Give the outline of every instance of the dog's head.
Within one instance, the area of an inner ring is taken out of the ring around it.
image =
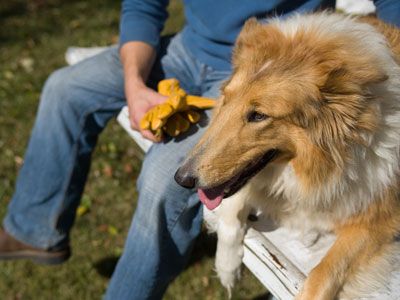
[[[218,106],[215,110],[208,129],[174,177],[183,187],[198,188],[199,198],[211,209],[219,205],[223,198],[234,194],[254,175],[269,164],[291,164],[294,171],[305,191],[340,173],[351,152],[351,145],[365,143],[365,134],[375,130],[379,121],[379,113],[375,104],[377,100],[370,92],[369,86],[384,81],[386,77],[373,55],[364,49],[360,49],[360,42],[352,39],[352,35],[344,32],[326,29],[322,30],[311,23],[303,26],[290,20],[283,23],[276,22],[268,25],[259,24],[255,19],[246,23],[236,43],[233,58],[233,74],[222,88]]]

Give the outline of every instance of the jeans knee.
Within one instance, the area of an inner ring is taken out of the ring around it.
[[[151,205],[157,205],[161,207],[165,206],[168,202],[172,202],[176,205],[185,204],[192,192],[178,185],[174,179],[174,170],[178,168],[173,166],[168,160],[164,160],[156,155],[152,155],[146,158],[143,164],[142,169],[137,182],[137,187],[140,198],[146,202],[151,202]]]
[[[139,193],[148,195],[154,197],[159,197],[163,195],[167,196],[179,193],[180,192],[180,188],[175,182],[172,174],[165,174],[155,162],[150,163],[146,163],[142,169],[139,176],[137,183],[137,188]]]
[[[80,103],[76,101],[74,96],[76,93],[76,87],[74,87],[73,79],[71,75],[70,68],[72,67],[66,67],[55,71],[47,79],[43,89],[41,98],[40,107],[41,109],[46,111],[46,113],[55,113],[57,114],[65,112],[71,108],[73,108]],[[80,109],[76,109],[77,112]]]
[[[68,90],[71,83],[68,68],[69,70],[69,67],[65,67],[57,70],[52,73],[47,79],[44,86],[43,90],[43,94],[53,94],[61,96]]]

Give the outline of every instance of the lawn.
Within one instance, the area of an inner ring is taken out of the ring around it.
[[[117,43],[120,2],[115,0],[88,1],[72,0],[10,0],[0,2],[0,218],[4,216],[7,205],[11,198],[18,170],[23,162],[23,157],[37,108],[42,85],[52,71],[65,65],[64,54],[68,46],[99,46]],[[106,288],[114,266],[123,249],[124,241],[137,198],[135,183],[141,164],[141,154],[116,122],[112,121],[101,137],[94,154],[90,175],[83,197],[83,203],[90,208],[89,212],[78,217],[71,235],[73,256],[67,263],[59,266],[39,266],[28,261],[0,262],[0,299],[100,299]],[[190,265],[168,289],[165,299],[227,299],[227,294],[218,281],[213,270],[214,239],[202,233],[198,241]],[[242,279],[235,289],[233,299],[263,299],[266,291],[248,271],[244,270]],[[167,24],[165,33],[175,33],[183,24],[180,2],[172,0],[169,8],[171,16]]]

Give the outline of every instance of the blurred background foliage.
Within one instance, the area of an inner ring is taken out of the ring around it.
[[[9,0],[0,2],[0,218],[4,216],[7,205],[11,198],[18,170],[23,162],[23,157],[35,116],[42,86],[51,72],[65,65],[64,54],[68,46],[103,46],[118,43],[120,1],[112,0],[68,0]],[[102,135],[95,151],[89,179],[82,200],[82,207],[71,235],[73,255],[67,263],[59,266],[39,266],[28,261],[0,262],[0,299],[100,299],[105,290],[115,265],[123,249],[124,241],[136,203],[135,183],[141,164],[141,152],[113,119]],[[227,294],[218,281],[213,270],[213,257],[215,249],[215,239],[203,233],[198,240],[190,265],[168,289],[165,299],[227,299]],[[264,299],[266,291],[248,271],[244,270],[242,279],[233,292],[233,299]],[[164,34],[177,32],[184,22],[181,2],[172,0],[169,7],[170,16]]]

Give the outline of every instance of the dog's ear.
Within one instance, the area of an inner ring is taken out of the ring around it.
[[[257,27],[259,24],[258,19],[257,21],[256,17],[252,17],[248,19],[245,23],[242,30],[243,30],[243,32],[249,31],[250,30],[251,32],[251,29]]]
[[[254,37],[256,29],[260,26],[261,26],[255,17],[252,17],[246,21],[241,31],[238,36],[236,43],[236,47],[245,47],[250,46],[255,43]]]
[[[352,76],[356,82],[357,82],[361,85],[375,84],[383,82],[387,80],[388,78],[387,74],[377,66],[379,64],[373,64],[365,62],[365,63],[359,65],[357,69],[349,69],[350,76]]]
[[[375,66],[369,65],[365,66],[359,65],[354,67],[343,65],[332,69],[323,76],[320,77],[320,89],[322,93],[336,94],[337,90],[343,93],[354,94],[364,94],[364,92],[368,92],[368,87],[373,84],[377,84],[383,82],[388,79],[388,76],[381,70]]]
[[[275,26],[267,24],[262,24],[254,17],[246,21],[236,41],[233,53],[233,63],[234,67],[241,64],[243,62],[248,65],[249,60],[259,60],[263,61],[266,55],[272,54],[278,51],[281,45],[283,35]]]
[[[341,50],[339,54],[335,53],[328,61],[321,62],[321,74],[326,74],[322,85],[322,90],[338,90],[345,91],[349,89],[362,89],[368,85],[380,83],[388,79],[388,77],[380,66],[379,62],[376,62],[373,58],[366,56],[356,56],[350,53]],[[336,55],[340,55],[340,57],[335,57]]]

